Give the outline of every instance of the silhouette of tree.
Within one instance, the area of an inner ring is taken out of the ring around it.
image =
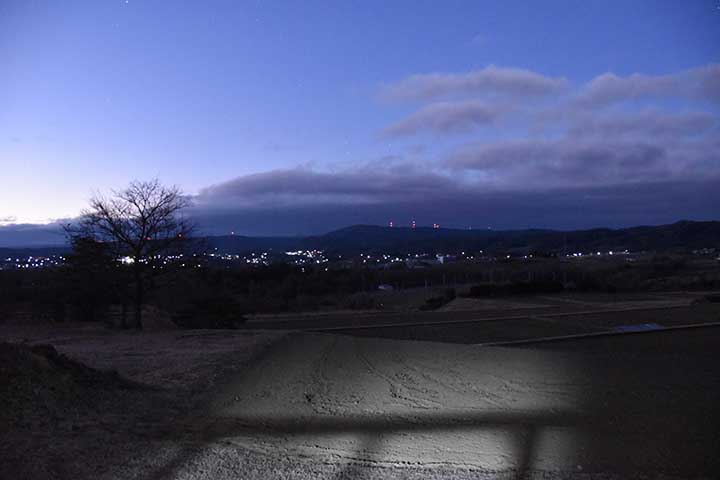
[[[157,180],[145,181],[134,181],[124,190],[112,192],[112,196],[97,195],[91,199],[89,208],[83,211],[79,221],[75,224],[66,226],[65,230],[75,249],[76,254],[90,254],[94,251],[110,252],[115,260],[121,262],[131,270],[135,328],[142,328],[142,309],[149,292],[155,285],[155,277],[167,271],[173,262],[168,262],[168,256],[182,255],[194,230],[193,223],[183,216],[183,211],[190,206],[190,199],[177,187],[164,186]],[[78,249],[77,246],[100,244],[109,246],[103,249]]]
[[[96,321],[114,301],[124,301],[125,282],[121,282],[123,270],[112,254],[112,244],[98,242],[91,238],[81,237],[71,237],[73,252],[66,257],[64,277],[65,285],[65,298],[76,308],[80,318],[85,321]],[[122,318],[122,326],[126,327],[126,318]]]

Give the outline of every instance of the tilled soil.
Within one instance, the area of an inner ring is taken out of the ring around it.
[[[16,428],[3,440],[1,478],[624,478],[716,478],[720,468],[716,452],[720,450],[720,360],[716,357],[720,336],[716,331],[638,334],[613,344],[610,339],[514,349],[304,333],[199,332],[193,336],[174,333],[128,336],[54,335],[57,350],[96,366],[118,365],[119,374],[133,381],[145,380],[148,396],[178,413],[143,420],[141,412],[114,419],[115,409],[108,407],[107,415],[77,429]]]

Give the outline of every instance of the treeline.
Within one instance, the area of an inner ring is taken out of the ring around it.
[[[424,287],[425,297],[418,308],[433,309],[453,299],[462,285],[467,295],[488,296],[543,293],[564,290],[605,291],[720,287],[716,264],[707,272],[688,264],[684,257],[657,257],[631,264],[622,259],[612,260],[568,262],[553,256],[529,260],[490,261],[481,263],[465,262],[438,266],[397,264],[389,268],[357,264],[350,268],[320,265],[298,267],[285,264],[231,268],[207,264],[204,252],[213,247],[195,236],[196,229],[186,212],[191,199],[175,186],[165,186],[157,180],[131,182],[125,189],[93,197],[81,216],[63,228],[73,251],[62,266],[34,271],[20,270],[0,271],[0,320],[25,316],[32,320],[67,321],[102,321],[125,328],[143,328],[147,309],[162,313],[182,327],[236,327],[248,314],[327,309],[363,309],[386,307],[376,292],[399,291]],[[663,247],[707,245],[709,240],[716,240],[720,222],[681,222],[673,225],[612,231],[556,232],[533,230],[513,232],[448,231],[437,229],[396,229],[377,227],[350,227],[323,236],[300,239],[326,251],[401,251],[441,245],[441,251],[476,251],[492,244],[494,250],[532,247],[541,252],[551,252],[550,243],[587,246],[613,239],[614,244],[627,245],[626,239],[671,239]],[[298,239],[224,239],[228,243],[269,242],[278,248]],[[443,294],[430,296],[430,290],[442,287]]]
[[[413,289],[427,292],[417,303],[416,308],[433,309],[451,300],[456,296],[489,297],[542,294],[564,291],[617,292],[652,290],[696,289],[709,290],[720,288],[720,274],[717,265],[688,260],[684,257],[653,256],[631,262],[622,259],[574,262],[546,259],[530,261],[507,261],[483,264],[460,263],[421,268],[409,268],[402,264],[388,269],[362,267],[350,268],[300,267],[284,264],[222,268],[199,264],[167,269],[163,274],[152,278],[153,286],[148,289],[147,304],[163,312],[179,326],[189,328],[230,328],[240,325],[248,314],[312,311],[318,310],[391,308],[384,303],[379,287],[396,292]],[[86,260],[97,256],[72,255],[64,266],[39,270],[0,270],[0,317],[4,319],[23,315],[34,320],[59,322],[74,321],[122,323],[118,318],[131,313],[133,289],[132,269],[117,262],[99,262]]]

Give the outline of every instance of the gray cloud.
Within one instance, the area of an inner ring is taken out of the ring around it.
[[[206,234],[226,234],[231,231],[251,235],[288,235],[321,233],[353,224],[385,224],[391,219],[398,225],[407,225],[413,219],[423,226],[437,222],[446,227],[471,228],[584,228],[600,226],[618,227],[642,224],[667,223],[682,219],[716,219],[720,195],[720,173],[716,153],[708,153],[707,145],[694,144],[696,150],[686,149],[685,155],[696,161],[705,152],[708,169],[669,178],[637,174],[622,183],[603,183],[594,164],[603,165],[608,161],[606,150],[559,144],[496,145],[492,156],[487,157],[489,165],[512,161],[524,166],[527,153],[543,165],[549,153],[575,152],[580,158],[577,166],[563,166],[551,159],[549,167],[528,168],[522,179],[534,175],[545,182],[508,182],[504,185],[484,178],[468,178],[464,169],[446,172],[396,166],[384,169],[320,172],[309,169],[282,170],[244,176],[204,189],[196,196],[190,213]],[[61,243],[64,239],[58,225],[14,225],[0,228],[0,246]],[[657,162],[662,163],[673,153],[645,145],[629,146],[620,153],[612,149],[610,162],[640,171],[652,172]],[[587,168],[594,172],[582,186],[576,186],[564,178],[587,175]],[[526,168],[506,170],[498,167],[493,174],[514,176]]]
[[[706,175],[720,175],[720,154],[716,148],[718,144],[718,137],[692,142],[677,142],[617,141],[569,138],[557,140],[546,140],[534,139],[483,144],[471,144],[448,156],[445,164],[459,173],[468,171],[489,184],[502,189],[516,188],[549,190],[557,188],[578,187],[609,186],[638,182],[647,183],[669,180],[684,180],[699,179]]]
[[[196,198],[195,213],[209,225],[241,231],[243,225],[254,225],[249,233],[272,233],[279,234],[316,233],[355,223],[385,223],[389,220],[401,223],[414,219],[427,223],[437,222],[449,226],[488,224],[508,228],[539,226],[559,228],[670,222],[682,218],[716,218],[713,206],[720,193],[720,160],[720,135],[706,135],[692,140],[664,137],[648,139],[567,136],[552,140],[530,138],[481,144],[467,144],[448,156],[442,167],[424,169],[419,166],[400,165],[361,167],[345,171],[323,172],[307,168],[275,171],[245,176],[204,189]],[[680,123],[685,131],[697,122],[703,125],[703,117],[690,115]]]
[[[66,243],[66,239],[62,227],[63,222],[55,222],[47,224],[10,224],[0,226],[0,248],[13,247],[48,246],[51,245],[61,245]]]
[[[217,196],[197,206],[194,213],[205,230],[211,233],[226,233],[232,230],[246,234],[277,235],[316,234],[354,224],[385,224],[392,219],[396,225],[407,225],[413,219],[423,226],[436,222],[448,227],[465,228],[521,228],[534,227],[557,228],[584,228],[600,226],[620,227],[640,224],[667,223],[682,219],[717,219],[716,205],[720,203],[720,175],[708,176],[702,179],[679,181],[642,181],[617,185],[576,188],[564,187],[545,190],[526,190],[517,185],[514,189],[501,190],[486,188],[479,184],[469,185],[459,179],[446,183],[440,188],[422,190],[422,194],[409,197],[380,195],[377,202],[364,202],[349,204],[332,201],[311,204],[300,202],[288,204],[281,209],[260,203],[247,207],[239,206],[230,198]]]
[[[418,172],[416,167],[395,165],[384,169],[366,167],[339,172],[320,172],[305,168],[272,171],[244,176],[202,189],[195,199],[199,206],[211,204],[222,204],[248,208],[260,205],[264,206],[317,205],[331,202],[344,205],[367,204],[376,204],[397,199],[411,200],[425,196],[440,189],[452,188],[454,184],[453,180],[446,176],[430,172]]]
[[[662,111],[663,102],[681,101],[704,105],[712,112],[720,98],[720,64],[713,64],[664,75],[633,74],[623,77],[610,73],[599,75],[583,85],[571,88],[564,79],[546,77],[527,70],[490,67],[472,73],[415,75],[385,89],[386,97],[397,99],[428,101],[440,96],[483,97],[483,102],[473,98],[452,102],[432,103],[421,108],[406,118],[385,128],[383,134],[393,136],[411,135],[426,131],[442,134],[468,133],[479,126],[490,124],[502,117],[512,127],[537,133],[538,124],[544,129],[568,128],[572,134],[641,135],[690,135],[717,125],[717,115],[697,110],[681,113],[672,110]],[[656,109],[639,111],[639,101],[653,101]],[[543,98],[530,99],[541,93]]]
[[[552,78],[526,69],[498,67],[491,65],[483,69],[461,74],[441,73],[414,75],[384,89],[383,94],[386,99],[403,101],[410,100],[432,100],[440,97],[473,94],[528,96],[544,95],[560,91],[568,84],[564,78]]]
[[[677,113],[669,113],[656,110],[647,110],[639,112],[615,112],[608,114],[581,115],[574,120],[568,131],[570,135],[578,136],[617,137],[637,136],[641,135],[653,137],[661,136],[680,137],[701,135],[720,125],[719,119],[715,116],[705,112],[697,111]]]
[[[489,106],[482,102],[476,101],[466,101],[462,102],[442,102],[429,105],[419,110],[408,117],[384,129],[383,134],[390,136],[400,136],[414,134],[425,131],[430,131],[438,133],[460,133],[467,132],[476,127],[493,123],[497,119],[503,114],[504,109],[496,106]]]
[[[579,93],[576,100],[582,106],[602,106],[624,101],[651,98],[683,98],[696,99],[716,102],[720,101],[720,64],[713,64],[672,74],[660,75],[647,75],[638,73],[623,77],[610,73],[599,75],[586,84]]]

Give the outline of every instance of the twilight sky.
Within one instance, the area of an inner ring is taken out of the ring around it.
[[[683,219],[719,219],[720,206],[720,4],[717,0],[488,2],[482,1],[332,1],[0,0],[0,226],[0,236],[36,224],[76,216],[94,192],[120,188],[133,179],[158,178],[195,196],[193,212],[208,233],[283,234],[317,233],[356,223],[430,224],[466,228],[575,228],[662,223]]]

